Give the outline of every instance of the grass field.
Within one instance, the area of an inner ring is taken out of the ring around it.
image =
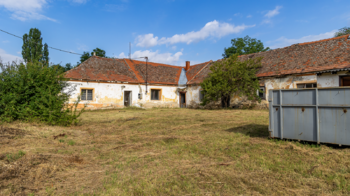
[[[0,128],[0,195],[172,195],[350,195],[350,148],[310,144],[272,139],[268,139],[268,111],[252,110],[200,110],[178,109],[124,109],[120,110],[90,111],[82,114],[80,126],[68,127],[49,126],[41,124],[17,122],[9,124],[3,124]]]

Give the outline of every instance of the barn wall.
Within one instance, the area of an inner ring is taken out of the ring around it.
[[[93,101],[81,101],[79,107],[82,108],[84,104],[87,104],[87,109],[99,109],[116,108],[120,108],[124,107],[124,91],[131,91],[132,95],[132,106],[148,108],[157,107],[179,107],[179,101],[178,96],[177,87],[173,86],[168,86],[148,85],[148,92],[145,96],[146,89],[145,85],[130,84],[114,83],[107,83],[85,82],[69,82],[76,88],[71,93],[69,103],[74,103],[77,99],[81,92],[82,88],[90,89],[94,89],[93,97]],[[151,89],[157,89],[161,90],[161,100],[151,100]],[[139,93],[142,93],[142,99],[137,98]]]
[[[199,93],[201,89],[202,88],[198,85],[199,86],[191,86],[187,87],[186,98],[186,102],[188,107],[192,107],[197,105],[200,104],[200,98]]]
[[[342,71],[344,72],[338,72],[337,74],[325,73],[323,74],[318,76],[317,80],[318,84],[318,87],[338,87],[339,85],[339,80],[340,76],[348,75],[346,74],[349,72],[345,71]]]
[[[288,76],[281,78],[274,78],[266,79],[264,80],[266,92],[265,93],[266,97],[265,97],[267,100],[269,90],[278,89],[293,89],[297,88],[297,84],[304,83],[317,83],[317,78],[316,74],[311,74],[313,75],[307,74],[303,75],[294,75]]]

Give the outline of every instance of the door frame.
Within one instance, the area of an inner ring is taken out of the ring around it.
[[[184,97],[185,103],[185,107],[187,107],[186,102],[186,92],[178,92],[180,93],[179,106],[181,109],[181,101],[183,95]]]
[[[124,107],[132,106],[132,91],[130,90],[124,90],[123,93],[123,103]],[[125,92],[129,92],[129,95],[128,106],[125,106]]]

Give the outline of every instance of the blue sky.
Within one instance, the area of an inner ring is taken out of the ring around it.
[[[229,47],[231,39],[248,35],[262,41],[264,45],[273,48],[285,47],[293,44],[329,38],[333,36],[336,30],[345,26],[350,26],[350,3],[345,0],[317,0],[259,1],[261,0],[252,1],[166,0],[103,0],[97,1],[85,0],[0,0],[0,29],[7,31],[20,36],[29,32],[29,28],[38,28],[42,33],[43,41],[50,46],[78,53],[85,51],[91,51],[97,47],[106,50],[107,56],[120,58],[127,57],[129,52],[129,41],[132,45],[132,57],[148,56],[150,61],[184,66],[185,61],[191,61],[191,64],[220,59],[225,47]],[[0,32],[0,56],[4,62],[21,59],[22,40]],[[69,63],[76,64],[80,56],[61,52],[50,49],[50,62],[55,63]]]

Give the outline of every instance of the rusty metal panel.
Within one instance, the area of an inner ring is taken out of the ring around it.
[[[280,121],[281,123],[280,116],[280,108],[278,107],[273,107],[272,113],[273,115],[274,120],[274,124],[273,125],[274,129],[273,129],[275,137],[281,137],[282,135],[281,136],[281,131],[280,126],[281,128]]]
[[[297,89],[288,89],[270,90],[269,95],[269,126],[270,136],[274,138],[282,138],[327,143],[346,145],[350,145],[350,116],[349,112],[350,108],[350,88],[339,87],[341,88]]]
[[[319,105],[339,105],[343,106],[350,105],[350,88],[338,88],[336,89],[319,89]]]
[[[321,126],[320,127],[320,138],[321,142],[328,143],[347,145],[350,145],[350,117],[349,113],[350,107],[346,108],[334,108],[329,107],[325,108],[321,108],[319,109],[320,121]]]
[[[280,98],[279,100],[280,95],[279,97],[279,92],[277,89],[276,91],[274,90],[272,94],[273,94],[273,105],[279,105],[280,103]],[[270,94],[271,96],[271,93]]]
[[[317,140],[316,117],[316,109],[313,107],[284,107],[283,110],[283,116],[288,119],[284,120],[283,128],[284,132],[283,137],[286,138],[309,141],[315,141]]]
[[[281,91],[283,95],[282,96],[282,101],[283,105],[316,105],[316,94],[314,89],[308,89],[306,90],[295,90],[285,91]]]

